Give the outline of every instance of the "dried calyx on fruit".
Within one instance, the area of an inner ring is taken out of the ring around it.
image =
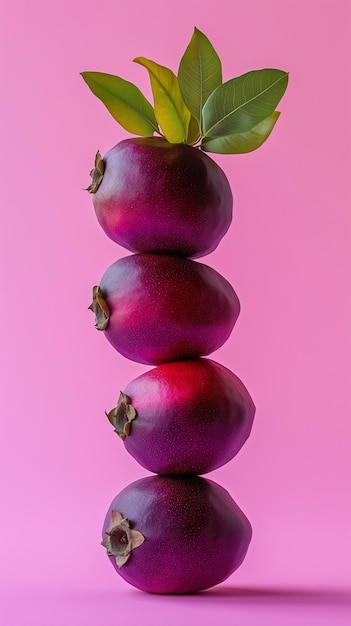
[[[112,510],[109,527],[105,530],[106,536],[101,543],[106,549],[108,555],[115,557],[116,563],[119,568],[123,566],[128,560],[132,550],[140,546],[144,541],[144,536],[138,531],[131,529],[130,526],[129,520],[125,518],[116,510]]]
[[[108,414],[106,411],[106,415],[113,426],[115,431],[121,438],[123,441],[130,433],[132,420],[134,420],[137,414],[134,406],[130,403],[130,399],[127,395],[120,391],[120,395],[116,406]]]
[[[144,57],[137,57],[134,61],[146,68],[149,74],[154,101],[153,107],[136,86],[120,77],[100,72],[82,72],[82,76],[93,93],[101,100],[118,123],[127,131],[138,136],[149,137],[157,133],[173,144],[184,143],[198,147],[207,152],[227,154],[250,152],[260,147],[270,134],[280,115],[276,108],[286,89],[288,81],[288,72],[270,68],[251,71],[222,83],[221,61],[210,41],[202,32],[195,28],[193,35],[181,59],[177,76],[168,68]],[[90,191],[94,192],[96,180],[93,180]]]
[[[99,286],[93,286],[93,300],[88,309],[92,311],[95,315],[95,326],[97,329],[102,331],[106,329],[108,325],[110,317],[110,311],[108,306]]]
[[[103,159],[99,151],[97,151],[95,158],[94,168],[90,171],[90,175],[92,179],[91,183],[86,189],[88,192],[95,194],[103,178],[105,169],[105,164]]]

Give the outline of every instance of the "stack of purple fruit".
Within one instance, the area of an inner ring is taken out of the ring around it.
[[[108,417],[130,454],[144,467],[157,475],[130,484],[113,500],[104,523],[102,541],[115,568],[124,579],[142,590],[160,593],[184,593],[205,589],[223,581],[241,564],[251,538],[251,525],[226,491],[212,481],[198,477],[226,464],[236,455],[250,434],[255,408],[243,383],[229,370],[206,357],[225,344],[239,315],[240,304],[233,288],[217,271],[195,260],[213,252],[232,223],[232,193],[225,174],[206,153],[244,154],[259,148],[270,135],[280,115],[276,108],[288,85],[288,73],[274,68],[254,70],[223,82],[221,60],[207,36],[196,28],[180,61],[177,75],[170,69],[142,56],[133,60],[148,71],[154,103],[153,107],[137,86],[121,77],[99,72],[82,72],[84,81],[122,127],[136,137],[122,141],[103,157],[97,153],[89,191],[93,194],[97,219],[108,236],[134,254],[117,261],[106,271],[99,286],[94,287],[91,309],[95,312],[97,329],[103,331],[114,348],[128,359],[156,367],[129,383]]]
[[[236,375],[220,364],[205,357],[223,345],[228,338],[239,314],[240,306],[236,293],[226,279],[212,268],[192,259],[204,256],[214,250],[230,226],[232,215],[232,194],[227,178],[217,164],[203,152],[187,144],[171,144],[163,138],[145,137],[123,140],[103,157],[97,155],[90,188],[98,221],[109,237],[133,253],[110,266],[94,289],[91,307],[96,316],[96,326],[119,353],[136,362],[156,366],[129,383],[108,418],[130,454],[145,468],[156,475],[137,480],[116,496],[109,508],[103,528],[103,544],[115,569],[127,582],[145,591],[159,593],[185,593],[206,589],[223,581],[235,571],[244,559],[251,537],[250,523],[226,490],[212,481],[200,476],[224,465],[236,455],[250,434],[255,408],[249,393]]]

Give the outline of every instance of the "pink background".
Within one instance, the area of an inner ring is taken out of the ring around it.
[[[350,86],[350,3],[346,0],[168,0],[122,2],[13,0],[3,4],[1,25],[2,93],[2,208],[1,243],[2,267],[1,380],[1,568],[4,626],[108,625],[127,620],[129,624],[221,623],[226,624],[346,624],[349,604],[345,593],[351,582],[350,425],[350,181],[351,109]],[[220,271],[236,287],[243,309],[230,340],[212,357],[239,374],[258,405],[252,436],[234,461],[209,476],[227,488],[253,523],[254,537],[244,565],[224,585],[202,595],[178,598],[151,596],[132,589],[115,574],[99,544],[101,524],[112,497],[131,481],[146,475],[112,433],[103,411],[113,407],[120,389],[148,368],[121,358],[94,328],[89,306],[92,285],[98,282],[107,266],[126,252],[108,240],[96,222],[90,197],[84,192],[97,148],[103,153],[127,135],[115,122],[78,76],[84,70],[111,72],[133,81],[151,97],[146,71],[131,60],[140,54],[175,69],[196,25],[208,35],[223,60],[224,80],[253,69],[276,67],[290,72],[290,84],[280,107],[282,115],[271,137],[260,150],[249,155],[217,157],[230,180],[235,198],[235,220],[216,252],[202,260]]]

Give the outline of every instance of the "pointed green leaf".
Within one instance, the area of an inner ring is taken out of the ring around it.
[[[180,63],[178,75],[180,89],[187,107],[202,127],[202,110],[205,103],[211,94],[222,82],[222,75],[221,62],[211,43],[208,39],[202,32],[195,28],[193,35]]]
[[[190,112],[186,107],[179,88],[178,80],[174,73],[169,69],[143,57],[139,57],[133,60],[145,67],[149,73],[154,100],[154,107],[157,120],[167,140],[171,143],[180,143],[186,140],[191,116]]]
[[[188,133],[186,139],[186,143],[191,145],[195,144],[199,141],[201,137],[201,133],[199,124],[195,117],[192,114],[190,120],[189,124]]]
[[[207,152],[223,154],[241,154],[250,152],[255,150],[261,146],[269,136],[274,126],[280,115],[278,111],[275,112],[248,131],[244,132],[245,133],[234,134],[214,139],[205,140],[201,146],[202,150]]]
[[[243,133],[251,129],[272,114],[283,95],[286,89],[288,81],[288,73],[275,69],[264,69],[252,71],[233,79],[219,86],[208,99],[204,106],[203,111],[204,136],[213,139],[239,133]]]
[[[119,77],[108,74],[97,72],[83,72],[81,75],[93,93],[102,101],[116,121],[127,131],[134,134],[144,136],[149,136],[158,130],[157,121],[152,106],[137,87],[133,84]]]

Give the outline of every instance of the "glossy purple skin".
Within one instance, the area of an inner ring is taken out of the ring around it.
[[[252,427],[255,410],[254,404],[244,385],[236,375],[222,365],[207,359],[197,359],[163,364],[143,374],[128,384],[125,391],[137,413],[137,417],[132,421],[130,434],[124,439],[124,444],[129,453],[144,467],[150,471],[160,474],[203,474],[224,465],[236,455],[248,437]]]
[[[109,323],[104,333],[115,349],[127,358],[142,363],[156,365],[167,362],[202,356],[209,354],[221,346],[229,337],[240,311],[239,300],[229,282],[213,269],[196,261],[171,255],[138,254],[122,258],[109,267],[101,280],[100,287],[111,313]]]
[[[174,477],[151,476],[137,481],[126,487],[113,501],[107,514],[103,528],[103,538],[108,527],[112,508],[116,510],[130,521],[131,527],[143,534],[145,539],[142,545],[133,550],[127,563],[120,568],[117,567],[114,557],[109,557],[117,572],[129,583],[142,590],[155,593],[172,594],[194,592],[211,587],[222,582],[240,566],[246,554],[252,535],[251,524],[226,490],[214,482],[197,476],[182,476]]]
[[[93,198],[97,218],[105,233],[114,241],[133,252],[173,253],[183,256],[196,257],[203,256],[214,250],[228,229],[232,219],[232,195],[228,180],[219,166],[199,149],[183,144],[171,144],[161,137],[125,139],[104,155],[105,170],[103,179]]]

